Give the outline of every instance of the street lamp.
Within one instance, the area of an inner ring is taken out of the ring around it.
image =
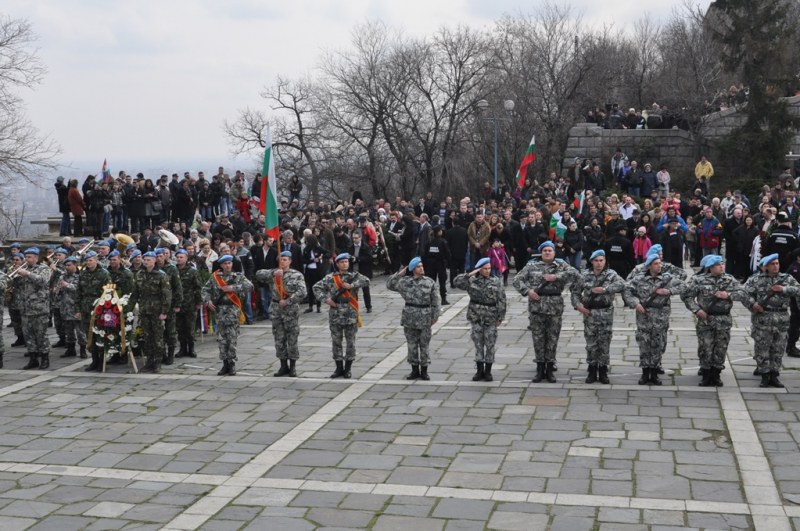
[[[509,120],[508,117],[481,116],[480,119],[490,123],[493,125],[493,164],[494,190],[496,194],[498,190],[498,122],[502,120]],[[485,98],[475,103],[480,112],[485,112],[489,107],[489,102]],[[514,109],[515,104],[513,100],[508,99],[503,101],[503,106],[506,112],[509,113]]]

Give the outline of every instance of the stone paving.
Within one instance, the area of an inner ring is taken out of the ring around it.
[[[798,360],[785,359],[784,389],[760,389],[753,373],[748,312],[737,308],[723,389],[697,388],[696,340],[691,316],[676,299],[665,364],[663,387],[636,386],[639,375],[632,312],[618,307],[612,344],[611,386],[585,385],[584,335],[579,317],[568,309],[563,326],[556,384],[532,384],[533,352],[524,300],[511,290],[508,320],[501,326],[494,383],[475,383],[463,293],[454,292],[433,332],[431,382],[406,382],[405,343],[399,323],[400,299],[385,290],[385,277],[377,277],[373,289],[374,313],[364,315],[352,381],[327,379],[332,369],[326,312],[301,315],[299,379],[272,378],[277,368],[269,321],[241,328],[239,376],[220,378],[214,337],[198,342],[198,359],[182,359],[159,375],[133,375],[123,366],[111,366],[106,374],[83,373],[84,360],[60,359],[54,348],[50,371],[23,371],[22,348],[8,349],[0,379],[0,529],[163,529],[254,530],[273,529],[558,530],[719,529],[800,530],[800,373]]]

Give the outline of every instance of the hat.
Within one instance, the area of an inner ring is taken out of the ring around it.
[[[165,254],[166,250],[165,248],[161,247],[154,249],[154,253],[156,256],[160,255]]]
[[[646,234],[646,228],[644,226],[637,228],[637,232],[640,234]]]
[[[635,108],[629,108],[629,111],[627,112],[631,112],[635,113],[635,111],[636,113]]]
[[[789,217],[787,213],[783,211],[782,211],[777,214],[777,220],[780,222],[788,222],[790,221]]]
[[[156,253],[152,251],[147,251],[149,252],[145,252],[142,256],[144,258],[156,258]]]
[[[14,253],[10,256],[13,258],[17,258],[23,260],[24,260],[24,255],[20,253]]]
[[[568,223],[568,225],[573,225],[573,224],[577,225],[577,221],[575,219],[571,219]]]
[[[224,255],[219,258],[218,261],[220,265],[227,262],[232,262],[233,260],[233,256],[228,254],[229,255]]]
[[[409,262],[408,269],[409,271],[413,271],[418,266],[422,263],[422,261],[420,257],[415,257]]]
[[[779,260],[779,256],[776,252],[772,254],[767,256],[761,259],[759,263],[760,266],[763,267],[767,266],[770,263],[774,261]]]
[[[86,244],[90,243],[90,240],[87,238],[82,238],[76,243],[82,244]],[[10,245],[13,247],[14,245],[15,244]]]
[[[136,249],[131,253],[130,258],[133,259],[133,258],[141,256],[142,254],[140,250]]]
[[[601,257],[605,257],[606,253],[602,249],[598,249],[592,253],[590,257],[590,261],[594,261],[596,258]]]
[[[67,263],[73,263],[77,264],[78,263],[78,259],[76,257],[72,256],[69,257],[64,260],[65,265]]]
[[[484,266],[485,265],[490,263],[490,258],[486,257],[484,257],[477,261],[474,268],[478,269]]]
[[[342,253],[338,255],[337,255],[335,259],[335,262],[338,262],[344,260],[348,260],[349,262],[350,257],[349,253]]]
[[[116,249],[112,251],[106,256],[109,258],[115,257],[119,257],[120,256],[120,252]]]
[[[280,254],[281,257],[287,257],[291,258],[292,256],[292,255],[291,251],[282,251]]]
[[[135,242],[130,242],[125,248],[125,250],[126,252],[137,248],[137,246]]]
[[[551,241],[549,240],[544,242],[538,246],[538,251],[541,252],[545,248],[549,247],[553,249],[555,249],[555,244]]]
[[[16,248],[20,249],[22,248],[22,244],[18,242],[16,242],[9,245],[9,248]],[[87,242],[85,243],[88,243],[88,239]]]
[[[648,267],[654,262],[662,259],[657,255],[659,254],[649,254],[647,258],[644,263],[645,267]]]
[[[62,254],[69,255],[69,253],[66,249],[59,247],[55,249],[54,253],[57,254]]]
[[[722,263],[724,261],[720,255],[708,255],[702,259],[706,261],[704,268],[709,268]],[[702,260],[701,265],[702,267]]]
[[[659,253],[663,252],[663,248],[661,244],[655,244],[651,246],[647,253],[648,258],[651,255],[656,255]]]
[[[98,242],[97,246],[100,247],[108,247],[110,248],[112,246],[108,241],[102,240]]]
[[[188,256],[188,251],[184,250],[186,249],[181,248],[176,251],[175,255],[184,255]]]
[[[64,177],[62,176],[58,176],[56,180],[59,183],[63,183],[64,179]]]
[[[23,254],[25,255],[32,254],[37,256],[41,253],[39,253],[39,249],[35,247],[31,247],[27,249],[26,249]]]

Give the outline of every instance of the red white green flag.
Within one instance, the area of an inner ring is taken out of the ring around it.
[[[280,242],[280,234],[276,178],[274,163],[274,155],[272,147],[272,143],[271,130],[267,129],[266,147],[262,170],[262,176],[259,208],[261,213],[265,215],[265,235],[273,237],[276,242]]]
[[[535,135],[532,138],[527,150],[516,175],[516,180],[518,187],[523,188],[525,184],[528,168],[535,160],[536,156]]]

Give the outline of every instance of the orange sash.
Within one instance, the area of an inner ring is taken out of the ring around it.
[[[246,320],[246,317],[243,311],[241,299],[233,292],[227,292],[226,295],[231,302],[236,306],[239,311],[239,324],[243,324]],[[219,270],[214,272],[213,276],[217,284],[220,288],[228,284],[222,278]]]
[[[362,321],[359,310],[359,303],[357,298],[353,296],[349,290],[345,290],[341,293],[347,300],[349,304],[355,311],[357,315],[357,326],[360,328],[362,325]],[[338,290],[342,291],[343,282],[342,282],[340,274],[334,274],[333,281]]]

